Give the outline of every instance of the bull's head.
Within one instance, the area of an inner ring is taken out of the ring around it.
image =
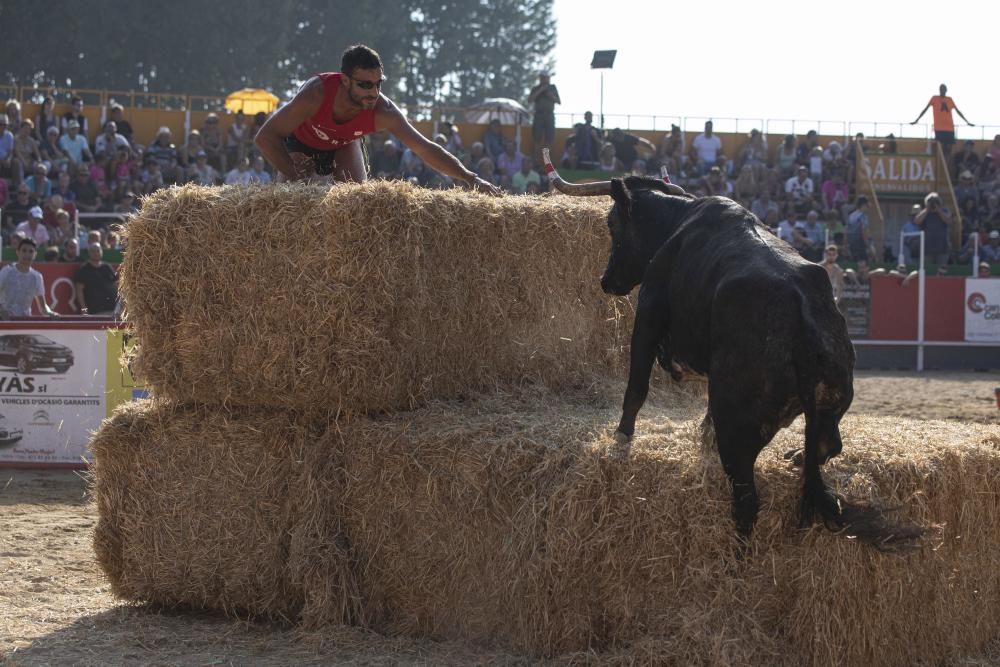
[[[545,168],[552,185],[559,191],[572,196],[587,196],[610,195],[615,203],[608,217],[608,224],[612,243],[607,267],[599,282],[604,292],[624,297],[641,282],[648,264],[659,247],[659,243],[652,242],[632,220],[633,196],[628,186],[633,180],[624,181],[617,178],[607,181],[582,184],[570,184],[561,179],[551,162],[548,149],[543,149]],[[652,179],[635,179],[648,189],[653,188],[658,192],[689,197],[688,193],[676,185]]]

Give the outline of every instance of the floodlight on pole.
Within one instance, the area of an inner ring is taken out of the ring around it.
[[[601,69],[600,108],[600,126],[603,131],[604,128],[603,100],[604,78],[604,69],[612,69],[617,52],[616,50],[598,50],[594,52],[591,64],[591,69]]]

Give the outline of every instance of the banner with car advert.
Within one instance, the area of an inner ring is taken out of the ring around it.
[[[107,337],[103,329],[76,330],[64,329],[4,329],[0,330],[0,463],[36,465],[81,465],[88,459],[87,446],[92,432],[96,430],[106,414],[105,404]]]
[[[1000,278],[967,278],[965,282],[965,337],[968,342],[1000,342]]]

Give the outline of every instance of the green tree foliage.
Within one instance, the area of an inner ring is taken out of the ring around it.
[[[176,0],[154,4],[116,0],[92,0],[84,5],[66,0],[7,0],[0,2],[0,26],[5,34],[0,51],[0,79],[9,84],[143,91],[216,96],[244,86],[269,88],[284,97],[312,73],[339,69],[340,53],[352,43],[366,43],[380,52],[386,65],[387,93],[407,106],[439,104],[462,105],[495,95],[524,100],[540,68],[547,64],[556,37],[551,0],[239,0]]]

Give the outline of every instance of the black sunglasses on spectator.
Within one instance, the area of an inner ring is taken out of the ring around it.
[[[386,80],[384,76],[382,78],[376,81],[361,80],[350,77],[359,87],[365,90],[371,90],[372,88],[376,88],[380,89],[385,80]]]

